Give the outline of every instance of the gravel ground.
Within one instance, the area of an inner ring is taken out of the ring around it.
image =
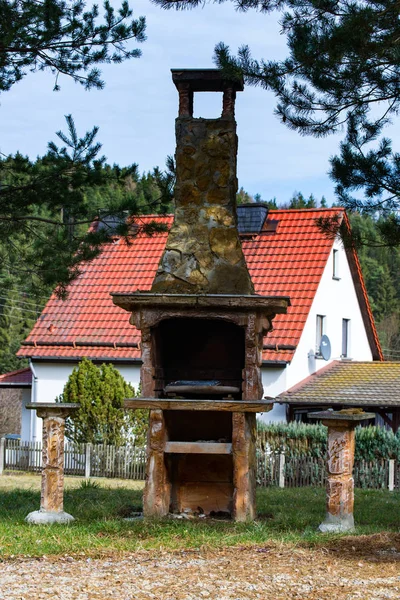
[[[273,545],[264,547],[232,548],[212,551],[146,552],[108,556],[104,558],[90,558],[66,556],[57,558],[19,559],[4,561],[0,564],[0,600],[16,600],[60,599],[65,600],[103,600],[107,599],[130,600],[257,600],[299,599],[304,600],[375,600],[400,598],[400,555],[398,544],[394,547],[380,539],[379,543],[361,538],[340,541],[331,548],[303,549],[285,545]]]

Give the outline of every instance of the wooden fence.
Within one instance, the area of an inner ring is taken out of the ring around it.
[[[257,451],[257,484],[262,487],[275,486],[284,487],[325,486],[327,477],[325,459],[303,456],[287,457],[283,454],[268,453]],[[373,462],[365,461],[355,461],[353,473],[355,487],[366,489],[400,489],[400,463],[394,460],[378,460]]]
[[[64,464],[65,474],[86,477],[105,477],[144,480],[146,473],[146,448],[131,446],[121,447],[85,444],[71,444],[65,443]],[[270,453],[261,448],[257,448],[257,484],[262,487],[276,486],[285,487],[324,486],[326,482],[326,467],[324,459],[305,456],[288,457],[283,454]],[[400,489],[400,462],[392,460],[379,460],[371,462],[357,461],[354,466],[354,479],[356,487],[368,489]],[[0,441],[0,475],[4,470],[11,471],[40,472],[42,467],[41,442],[31,443],[15,440],[5,440],[3,437]]]
[[[70,475],[90,477],[100,477],[121,478],[137,480],[144,480],[146,468],[146,452],[145,448],[130,446],[117,447],[108,445],[76,444],[65,444],[64,451],[64,471],[66,475]],[[42,451],[41,442],[30,443],[17,440],[5,440],[3,454],[0,449],[0,475],[3,469],[9,471],[40,472],[42,467]]]

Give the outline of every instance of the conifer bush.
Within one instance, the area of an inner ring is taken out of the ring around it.
[[[119,446],[129,442],[134,442],[138,445],[144,445],[148,423],[148,411],[143,410],[133,411],[123,409],[123,399],[135,396],[135,389],[128,383],[124,379],[117,369],[112,364],[103,364],[99,367],[87,358],[83,358],[78,367],[74,368],[64,388],[63,394],[56,400],[67,403],[78,403],[80,407],[66,422],[66,435],[68,439],[76,443],[86,443],[103,444]]]

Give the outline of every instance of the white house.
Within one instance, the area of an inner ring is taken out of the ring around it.
[[[238,207],[239,228],[245,257],[257,293],[264,295],[290,296],[291,305],[286,315],[277,315],[273,322],[273,329],[264,340],[263,363],[263,382],[265,396],[275,397],[333,360],[349,360],[370,361],[383,359],[357,256],[354,250],[344,249],[340,241],[327,238],[316,225],[318,217],[337,217],[344,228],[349,226],[343,208],[269,211],[263,206],[253,204]],[[148,236],[140,232],[129,245],[117,237],[107,245],[101,255],[84,267],[82,275],[70,286],[67,300],[61,300],[53,295],[17,355],[29,358],[32,372],[32,402],[53,402],[62,392],[69,375],[82,357],[87,357],[98,363],[112,362],[129,382],[138,387],[140,379],[140,334],[129,322],[129,314],[112,304],[111,292],[145,291],[150,289],[167,237],[166,232]],[[36,418],[35,412],[23,410],[21,438],[35,440],[41,438],[41,420]],[[276,405],[272,411],[264,416],[264,420],[286,420],[286,405]],[[331,356],[320,357],[321,335],[327,335],[331,345]],[[142,220],[158,220],[170,224],[173,217],[146,217]]]

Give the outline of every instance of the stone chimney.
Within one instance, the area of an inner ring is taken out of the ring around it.
[[[182,70],[172,69],[172,77],[179,93],[179,115],[176,121],[176,155],[175,216],[151,291],[155,293],[188,294],[222,294],[245,295],[255,294],[241,247],[237,226],[236,204],[237,180],[237,139],[234,112],[236,92],[243,91],[243,82],[223,79],[221,71],[215,69],[197,70]],[[194,92],[223,92],[222,117],[214,119],[193,118],[193,100]]]

